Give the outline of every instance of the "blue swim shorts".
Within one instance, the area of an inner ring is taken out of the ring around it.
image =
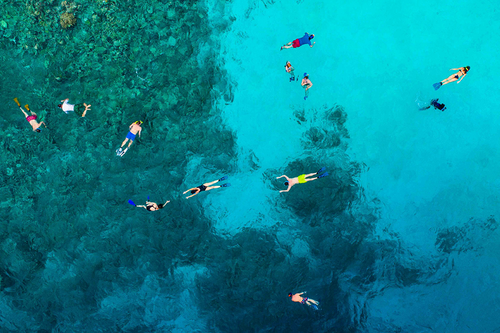
[[[132,140],[130,141],[134,141],[134,140],[136,136],[136,135],[130,132],[129,132],[126,137],[126,138]]]

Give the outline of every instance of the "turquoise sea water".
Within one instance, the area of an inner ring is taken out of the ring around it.
[[[0,10],[1,129],[0,322],[1,331],[88,332],[494,332],[500,329],[497,313],[500,307],[498,224],[500,155],[496,153],[496,134],[500,126],[498,89],[492,77],[499,48],[497,8],[495,2],[450,1],[438,2],[356,2],[212,0],[208,1],[76,2],[76,27],[63,31],[58,16],[65,11],[59,3],[3,1]],[[279,193],[284,186],[277,176],[315,172],[324,165],[331,176]],[[113,153],[125,137],[129,123],[139,119],[145,120],[143,134],[122,159]],[[14,96],[39,114],[50,128],[39,134],[32,132],[13,100]],[[186,189],[228,175],[232,187],[202,193],[186,201],[181,194]],[[299,76],[307,71],[313,84],[307,102],[298,83],[289,81],[283,67],[288,59]],[[55,107],[66,96],[73,102],[89,102],[93,108],[83,120]],[[435,92],[431,85],[451,75],[450,68],[471,65],[471,71],[460,84],[451,83]],[[306,32],[315,33],[316,46],[279,51],[279,47]],[[319,312],[289,300],[287,293],[304,291],[322,303]],[[173,201],[164,209],[152,214],[126,204],[129,199],[142,204],[149,195],[155,202]],[[419,111],[415,99],[426,101],[438,97],[448,109]]]

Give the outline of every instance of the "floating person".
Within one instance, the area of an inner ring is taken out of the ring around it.
[[[303,45],[308,44],[312,47],[314,46],[315,42],[311,44],[311,40],[316,36],[313,34],[310,35],[306,32],[304,36],[301,38],[296,39],[293,41],[286,44],[282,46],[280,50],[285,49],[293,48],[297,48]]]
[[[290,61],[287,61],[285,67],[286,72],[290,74],[291,76],[289,81],[295,81],[294,68],[291,64]],[[297,79],[298,81],[298,78]]]
[[[72,111],[79,116],[84,117],[85,117],[87,111],[92,110],[90,109],[91,105],[90,104],[82,103],[73,105],[68,103],[69,99],[70,98],[67,98],[61,101],[64,104],[58,104],[58,107],[62,109],[67,115],[69,113],[68,112]]]
[[[309,79],[309,75],[306,73],[304,73],[304,76],[301,83],[302,87],[305,88],[305,93],[304,100],[306,100],[307,99],[309,94],[309,90],[313,85],[311,81]]]
[[[438,99],[432,99],[427,106],[421,107],[421,103],[418,103],[419,107],[420,107],[419,110],[424,110],[428,109],[432,106],[436,109],[443,111],[447,109],[446,108],[445,104],[437,102],[440,100]]]
[[[41,132],[41,126],[44,125],[46,129],[47,128],[46,124],[42,121],[43,122],[38,122],[37,119],[37,114],[30,110],[28,104],[25,105],[25,107],[31,114],[29,115],[24,111],[19,102],[17,98],[14,98],[15,103],[16,102],[20,109],[23,113],[26,119],[32,127],[34,131],[39,132],[37,133]]]
[[[446,79],[432,85],[437,90],[443,85],[459,80],[457,84],[464,78],[470,69],[470,66],[464,66],[466,67],[455,68],[449,69],[452,70],[458,70],[458,72],[454,74],[453,74]]]
[[[139,120],[133,123],[129,126],[129,132],[126,137],[124,141],[122,143],[120,148],[116,150],[117,156],[123,156],[128,150],[134,141],[137,134],[140,136],[138,137],[140,137],[142,129],[141,125],[143,122]],[[128,146],[124,149],[123,148],[127,141],[129,141],[129,142]]]
[[[190,191],[192,195],[191,195],[185,198],[188,199],[194,196],[203,191],[208,191],[217,188],[224,187],[228,187],[232,185],[229,183],[224,184],[215,186],[211,186],[214,184],[225,180],[229,177],[225,176],[223,176],[223,177],[219,179],[209,183],[205,183],[195,188],[193,188],[186,190],[186,191],[182,193],[185,194]]]
[[[167,201],[163,204],[158,204],[154,202],[149,202],[149,196],[147,202],[146,200],[146,205],[137,205],[131,200],[127,201],[130,202],[128,203],[136,207],[140,207],[145,209],[149,211],[156,211],[161,209],[165,207],[170,201]]]
[[[301,184],[321,178],[325,177],[329,175],[327,172],[324,172],[326,168],[322,167],[318,172],[309,174],[303,174],[299,176],[294,178],[290,178],[285,175],[280,176],[275,178],[278,179],[284,177],[288,180],[283,185],[288,186],[287,190],[281,190],[280,193],[284,192],[288,192],[293,186],[297,184]],[[314,177],[312,176],[316,176],[316,177],[308,179],[308,177]]]
[[[315,300],[311,299],[307,297],[303,297],[301,296],[307,292],[300,292],[302,293],[298,293],[294,294],[290,293],[287,295],[292,298],[290,299],[294,302],[297,302],[303,304],[305,304],[311,307],[315,310],[319,310],[318,308],[319,302]]]

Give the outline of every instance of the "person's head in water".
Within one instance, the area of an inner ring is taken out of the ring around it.
[[[287,61],[285,67],[291,67],[291,65],[290,61]]]
[[[62,108],[62,104],[60,104],[56,105],[60,108]]]
[[[314,34],[312,34],[309,36],[309,40],[313,39],[314,38]]]
[[[156,209],[155,210],[154,205],[148,206],[145,208],[149,211],[152,211],[159,210],[165,207],[163,206],[165,205],[161,204],[156,205],[159,207]]]
[[[190,191],[192,195],[193,194],[194,194],[198,191],[196,190],[192,190]]]
[[[287,182],[286,180],[284,183],[285,186],[288,186],[289,184],[288,180]]]
[[[288,297],[292,297],[293,295],[294,294],[290,293],[289,292]]]
[[[306,73],[304,73],[304,79],[308,79],[309,75]]]
[[[465,73],[466,73],[470,70],[470,66],[465,66],[464,69]]]
[[[140,119],[139,121],[136,121],[135,124],[140,125],[143,123]]]
[[[35,130],[37,133],[40,133],[41,131],[39,128]]]

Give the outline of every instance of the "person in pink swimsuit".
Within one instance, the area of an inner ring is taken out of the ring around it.
[[[33,129],[34,130],[32,131],[41,132],[41,126],[44,125],[46,129],[47,126],[43,121],[42,122],[38,122],[36,113],[35,113],[30,110],[29,110],[31,114],[29,115],[25,112],[21,106],[20,105],[20,109],[23,113],[26,119],[32,127]]]

